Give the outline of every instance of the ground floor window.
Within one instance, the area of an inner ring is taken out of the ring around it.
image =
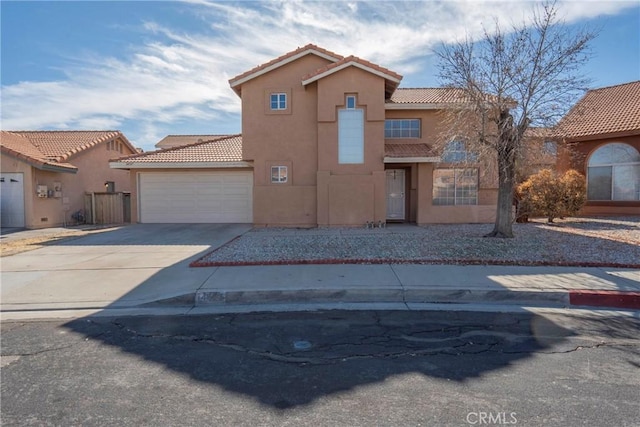
[[[287,166],[272,166],[271,169],[271,182],[274,183],[286,183],[288,179],[288,170]]]
[[[433,177],[433,205],[476,205],[478,196],[478,168],[451,168],[449,169],[435,169]]]
[[[590,157],[587,170],[587,195],[589,200],[608,201],[633,201],[640,200],[640,153],[630,145],[622,143],[611,143],[598,148]]]

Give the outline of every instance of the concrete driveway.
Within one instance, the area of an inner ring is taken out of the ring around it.
[[[90,235],[32,251],[1,258],[1,311],[35,310],[64,308],[93,309],[109,307],[124,308],[195,292],[213,273],[213,269],[197,269],[187,267],[191,261],[251,229],[251,224],[135,224]]]

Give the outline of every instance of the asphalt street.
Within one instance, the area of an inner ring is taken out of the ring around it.
[[[640,421],[640,318],[632,312],[563,311],[556,314],[404,311],[328,311],[159,317],[90,317],[70,321],[2,322],[2,425],[164,426],[235,425],[391,426],[540,425],[560,426],[595,425],[637,426]]]

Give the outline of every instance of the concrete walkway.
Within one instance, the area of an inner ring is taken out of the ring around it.
[[[413,309],[425,304],[475,304],[516,307],[572,307],[581,305],[640,309],[640,270],[597,268],[386,264],[376,265],[293,265],[191,268],[188,263],[251,229],[249,225],[167,225],[137,224],[94,234],[29,252],[2,258],[1,315],[2,320],[53,317],[72,317],[98,313],[115,315],[154,312],[181,314],[220,310],[260,310],[272,307],[294,306],[303,309],[310,307],[354,308],[354,304],[371,304],[398,309]]]

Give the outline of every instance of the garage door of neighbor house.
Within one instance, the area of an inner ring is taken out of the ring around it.
[[[24,189],[24,175],[21,173],[0,173],[0,216],[1,227],[14,227],[21,228],[25,226],[25,212]]]
[[[252,199],[253,176],[251,171],[211,171],[207,172],[144,172],[139,174],[139,217],[141,223],[249,223],[253,222]]]

